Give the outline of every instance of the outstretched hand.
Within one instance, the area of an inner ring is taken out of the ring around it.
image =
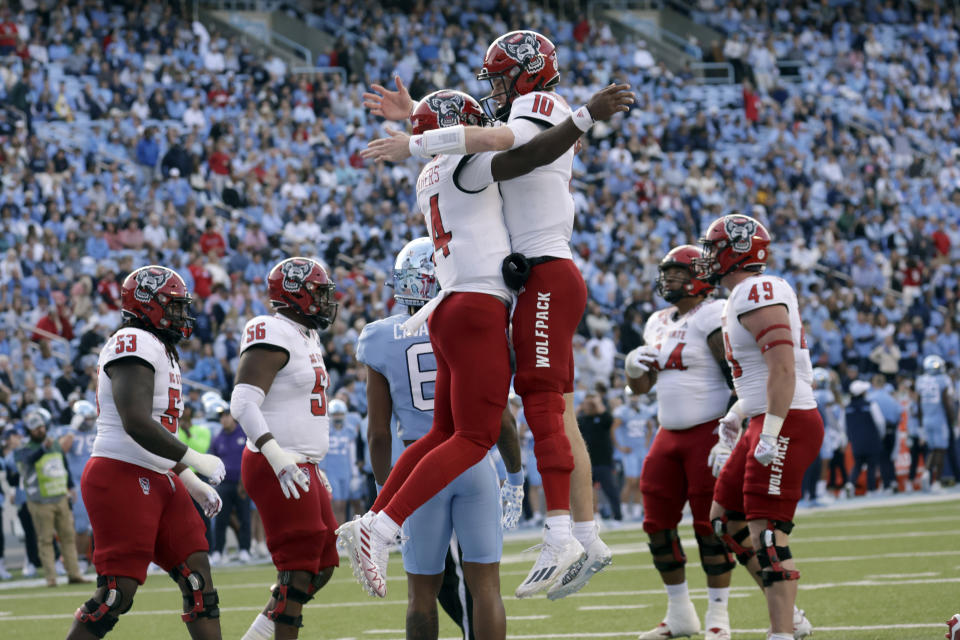
[[[387,127],[386,131],[391,137],[387,138],[376,139],[368,142],[367,148],[360,152],[361,157],[380,161],[385,160],[393,162],[400,162],[410,157],[409,144],[410,136],[405,133]]]
[[[363,104],[371,113],[389,120],[399,121],[407,119],[413,110],[414,102],[399,76],[395,76],[395,83],[398,91],[391,91],[378,84],[371,84],[371,92],[362,93]]]
[[[635,97],[633,93],[629,91],[630,85],[626,84],[611,84],[593,95],[587,103],[586,107],[594,121],[607,120],[618,112],[627,112],[630,105],[634,103]]]

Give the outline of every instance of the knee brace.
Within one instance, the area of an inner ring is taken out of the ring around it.
[[[203,592],[205,581],[200,573],[192,571],[185,563],[181,563],[169,572],[170,577],[180,586],[182,592],[185,612],[181,617],[185,623],[192,622],[202,617],[213,618],[218,618],[220,613],[218,605],[219,601],[218,594],[216,590],[207,593]]]
[[[303,605],[312,600],[315,594],[328,580],[331,575],[323,570],[311,576],[307,591],[303,591],[292,584],[294,571],[280,571],[278,575],[278,581],[272,588],[272,595],[276,602],[273,608],[266,613],[267,617],[275,622],[299,628],[303,626],[302,621],[302,615],[292,616],[285,613],[287,602],[292,601]]]
[[[794,526],[792,522],[774,521],[769,521],[767,528],[760,536],[760,548],[757,557],[761,567],[760,575],[765,587],[779,581],[798,580],[800,576],[800,572],[794,569],[785,569],[780,562],[793,558],[789,546],[776,546],[775,541],[775,530],[779,530],[787,534],[791,532]]]
[[[101,576],[97,575],[97,588],[107,587],[102,601],[92,598],[76,610],[74,617],[80,622],[85,625],[88,630],[98,638],[102,638],[118,623],[118,616],[128,611],[132,606],[132,597],[126,597],[118,587],[116,576]]]
[[[676,529],[662,530],[665,537],[664,543],[655,543],[653,534],[650,535],[651,541],[648,546],[653,556],[653,563],[656,569],[661,572],[668,572],[685,567],[686,558],[681,544]],[[670,560],[661,560],[657,557],[665,555],[669,555],[673,558]]]
[[[736,564],[732,556],[722,541],[716,535],[704,536],[695,533],[701,557],[701,562],[704,572],[708,575],[722,575],[731,571],[735,568]],[[719,563],[706,563],[706,557],[722,557],[723,561]]]
[[[749,529],[745,526],[738,531],[732,534],[728,532],[727,524],[730,520],[745,521],[746,517],[743,513],[728,510],[719,518],[714,518],[712,521],[714,532],[735,556],[740,564],[746,567],[752,557],[755,555],[755,551],[751,548],[743,546],[743,542],[749,537]]]

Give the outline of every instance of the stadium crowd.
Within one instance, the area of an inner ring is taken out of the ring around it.
[[[664,303],[654,294],[658,260],[674,245],[695,242],[710,221],[732,210],[754,215],[775,234],[770,267],[798,290],[814,365],[827,370],[840,435],[844,401],[854,382],[882,374],[869,393],[916,405],[912,383],[927,355],[941,355],[956,383],[960,366],[958,283],[960,276],[960,55],[955,18],[935,5],[922,12],[911,2],[829,2],[813,11],[791,2],[701,2],[691,16],[730,36],[703,58],[731,63],[742,86],[704,84],[689,71],[672,72],[634,39],[617,39],[600,17],[564,20],[532,3],[477,0],[443,4],[332,2],[323,15],[299,15],[308,25],[330,32],[337,44],[317,65],[342,69],[344,73],[294,74],[281,58],[258,58],[242,41],[190,20],[169,3],[88,1],[70,3],[22,2],[0,9],[0,141],[0,419],[6,444],[26,431],[21,421],[28,407],[42,405],[59,425],[70,424],[75,400],[95,401],[97,352],[119,322],[119,282],[134,268],[155,262],[176,268],[195,295],[196,338],[180,347],[194,412],[204,415],[203,390],[230,397],[241,329],[248,318],[265,312],[266,269],[283,256],[312,255],[325,260],[337,285],[340,315],[323,340],[331,385],[356,424],[366,415],[365,373],[354,354],[363,324],[389,315],[395,304],[388,283],[397,250],[426,231],[415,201],[416,160],[396,165],[369,164],[358,155],[369,140],[384,135],[383,122],[364,111],[360,96],[373,82],[390,86],[396,74],[417,98],[438,87],[459,87],[480,98],[489,89],[474,78],[488,41],[513,28],[535,28],[557,43],[562,73],[559,92],[575,105],[614,79],[628,81],[640,100],[626,117],[595,126],[574,163],[575,255],[589,289],[588,308],[576,343],[577,399],[599,388],[600,408],[621,416],[627,406],[649,419],[649,398],[623,399],[622,355],[640,344],[644,320]],[[780,77],[777,60],[802,60],[797,78]],[[910,437],[919,452],[923,430],[910,418]]]

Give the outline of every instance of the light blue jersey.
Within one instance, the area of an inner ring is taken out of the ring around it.
[[[621,421],[615,432],[616,441],[619,446],[629,448],[631,452],[625,453],[617,449],[614,453],[614,457],[620,459],[626,478],[638,478],[642,470],[642,465],[647,452],[647,422],[653,416],[643,405],[636,407],[626,404],[617,408],[613,415]]]
[[[416,336],[405,337],[400,326],[409,316],[396,315],[365,325],[358,340],[357,349],[357,359],[383,375],[389,383],[393,414],[397,423],[397,434],[401,440],[415,440],[426,434],[432,426],[434,402],[434,390],[437,366],[430,342],[426,324],[422,325]]]
[[[947,420],[946,410],[943,403],[942,396],[943,391],[950,388],[951,384],[948,376],[944,374],[934,375],[922,374],[916,378],[915,386],[919,399],[920,407],[922,411],[922,426],[927,443],[933,449],[945,449],[948,443]]]
[[[92,529],[81,491],[81,479],[83,471],[92,454],[93,444],[97,434],[96,429],[85,431],[69,427],[65,427],[54,435],[58,439],[69,434],[73,436],[73,444],[69,450],[64,451],[69,471],[73,479],[77,494],[77,498],[73,503],[73,511],[75,530],[79,533],[90,533]]]
[[[332,489],[332,500],[348,500],[350,496],[350,483],[356,471],[356,441],[360,422],[345,419],[339,428],[331,423],[329,431],[329,449],[322,462]]]
[[[466,562],[492,563],[499,562],[502,552],[501,506],[498,475],[492,456],[488,454],[478,463],[464,472],[412,514],[403,524],[404,542],[401,549],[406,573],[432,576],[444,572],[446,554],[451,542],[451,534],[455,532],[462,551],[462,560]],[[393,418],[391,428],[401,441],[415,440],[426,434],[432,427],[436,373],[436,362],[425,323],[416,336],[405,337],[400,325],[408,316],[398,315],[365,325],[358,340],[357,359],[383,375],[388,382],[392,403]],[[394,449],[394,461],[399,453]]]

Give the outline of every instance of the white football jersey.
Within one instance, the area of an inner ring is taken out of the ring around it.
[[[721,329],[721,317],[724,301],[719,299],[707,299],[683,316],[675,317],[676,308],[672,306],[658,311],[648,318],[643,333],[645,343],[657,346],[660,350],[656,388],[658,407],[658,420],[662,428],[670,430],[683,430],[720,417],[725,414],[731,393],[722,372],[707,344],[707,338],[712,332]]]
[[[796,378],[794,395],[790,409],[811,409],[817,406],[812,387],[812,367],[806,343],[796,295],[791,286],[779,277],[767,275],[750,276],[733,288],[724,308],[722,317],[726,356],[734,379],[735,389],[745,414],[750,417],[765,413],[767,408],[767,389],[768,369],[759,346],[753,336],[739,321],[739,317],[754,310],[773,305],[783,305],[787,308],[794,347]]]
[[[140,445],[125,431],[113,397],[112,382],[105,369],[108,364],[129,357],[141,359],[154,370],[153,418],[174,435],[178,433],[178,422],[183,408],[181,374],[178,363],[172,360],[161,340],[148,331],[136,328],[123,328],[112,335],[100,352],[98,363],[97,403],[98,407],[97,432],[90,457],[103,457],[123,461],[162,473],[171,469],[177,462],[149,452]]]
[[[433,158],[421,171],[417,184],[417,195],[419,206],[425,218],[429,237],[433,239],[436,271],[441,290],[479,292],[494,295],[508,302],[512,301],[512,293],[505,285],[501,272],[501,264],[504,258],[511,253],[511,245],[503,218],[502,203],[498,187],[488,178],[478,181],[476,174],[489,175],[489,154],[469,155],[441,155]]]
[[[327,452],[329,444],[329,420],[327,416],[326,388],[330,385],[322,354],[322,345],[317,332],[279,314],[256,316],[246,323],[241,340],[240,353],[255,345],[269,345],[285,350],[289,360],[278,372],[260,408],[270,430],[279,445],[289,451],[299,453],[314,461],[320,461]],[[248,438],[247,447],[253,451],[258,451]]]
[[[529,257],[550,256],[572,259],[570,243],[573,228],[574,202],[569,190],[575,149],[571,148],[552,163],[538,168],[525,175],[499,183],[503,199],[503,210],[513,249]],[[533,92],[516,98],[512,104],[507,126],[514,132],[516,145],[524,144],[547,127],[558,125],[571,115],[571,109],[560,95],[553,92]]]

